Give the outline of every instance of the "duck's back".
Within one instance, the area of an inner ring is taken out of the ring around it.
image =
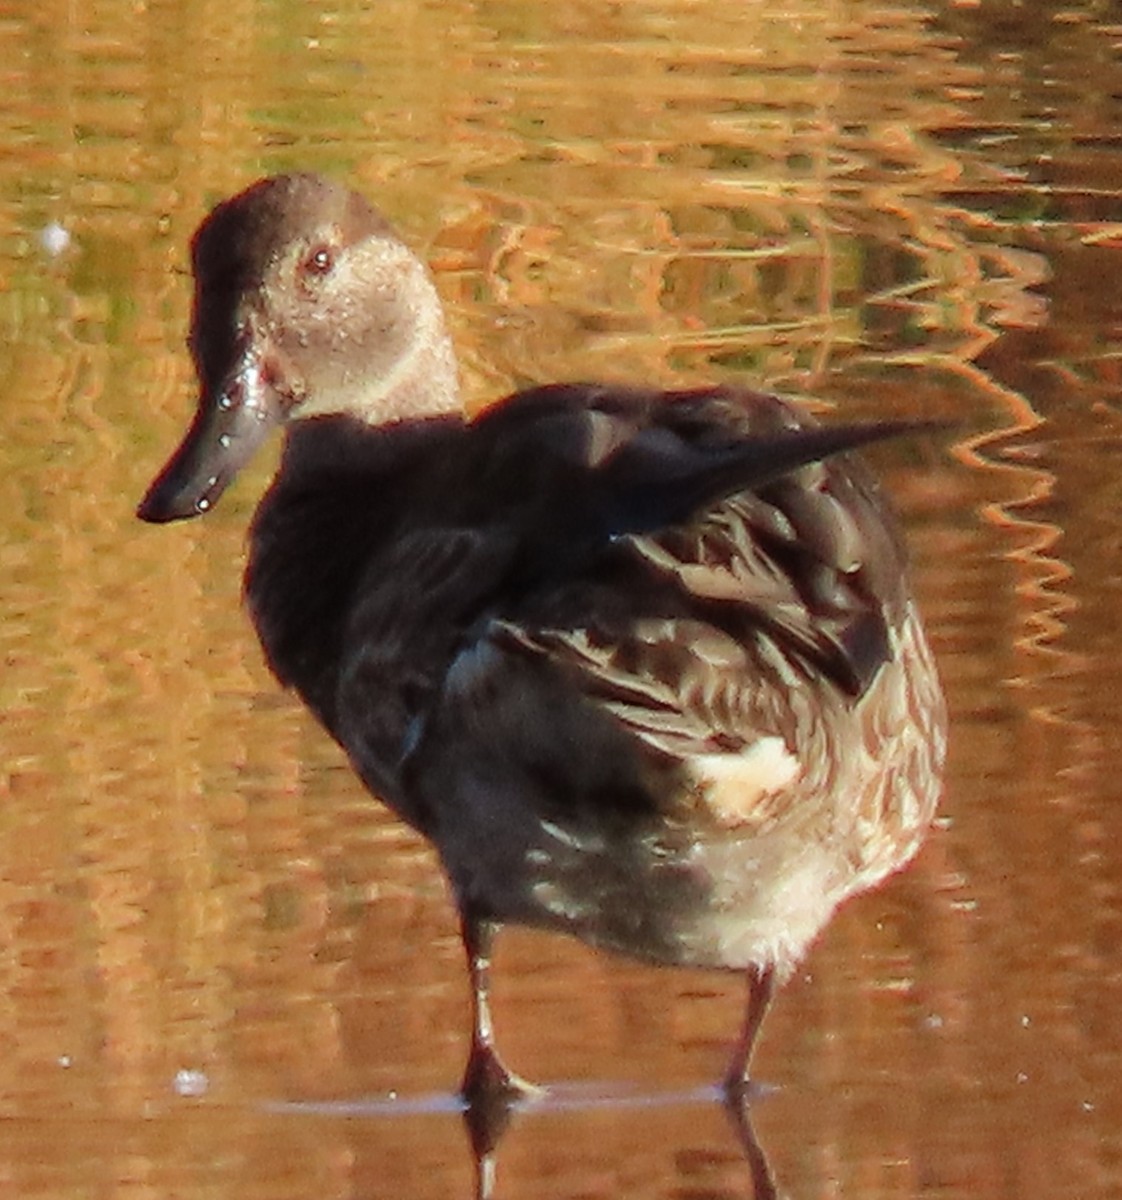
[[[464,906],[493,916],[560,928],[633,954],[704,965],[790,964],[845,896],[871,884],[914,855],[935,804],[943,722],[940,690],[907,585],[900,542],[872,483],[850,455],[830,456],[828,436],[789,404],[769,396],[721,390],[674,394],[556,386],[514,396],[466,427],[446,421],[368,431],[345,417],[302,423],[292,430],[281,472],[255,523],[246,592],[269,659],[281,679],[296,686],[347,751],[365,781],[436,843]]]

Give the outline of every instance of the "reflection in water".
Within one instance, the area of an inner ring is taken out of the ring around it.
[[[493,1103],[484,1100],[465,1106],[464,1116],[475,1163],[475,1200],[489,1200],[495,1193],[498,1169],[500,1143],[518,1109],[530,1109],[538,1116],[547,1118],[550,1110],[561,1111],[573,1107],[589,1110],[627,1107],[644,1109],[672,1105],[679,1110],[696,1103],[721,1103],[726,1109],[734,1134],[743,1152],[752,1186],[751,1200],[776,1200],[778,1193],[769,1162],[754,1128],[751,1111],[753,1104],[766,1096],[766,1089],[754,1087],[734,1098],[712,1088],[690,1093],[662,1094],[612,1093],[606,1090],[596,1091],[590,1088],[552,1088],[536,1100],[512,1099],[509,1094],[495,1097]]]
[[[289,1102],[266,1105],[266,1111],[280,1115],[324,1117],[330,1119],[399,1121],[422,1115],[426,1116],[461,1111],[473,1158],[476,1200],[491,1200],[499,1181],[502,1140],[517,1120],[554,1122],[566,1113],[627,1112],[640,1115],[666,1109],[686,1114],[696,1106],[724,1107],[734,1137],[742,1153],[752,1187],[751,1200],[773,1200],[779,1194],[768,1159],[754,1128],[751,1110],[768,1098],[769,1088],[758,1084],[736,1100],[731,1100],[718,1088],[708,1087],[686,1091],[646,1092],[633,1085],[559,1084],[542,1090],[531,1099],[498,1092],[469,1105],[449,1093],[403,1099],[397,1097],[339,1102]],[[740,1195],[741,1189],[733,1185],[733,1194]]]

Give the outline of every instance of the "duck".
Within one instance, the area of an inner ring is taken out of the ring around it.
[[[946,742],[945,697],[908,575],[901,529],[858,450],[874,441],[923,432],[917,421],[822,422],[794,400],[736,385],[678,389],[563,382],[525,388],[467,416],[442,306],[430,269],[360,193],[316,174],[266,177],[212,209],[191,240],[194,293],[189,345],[200,385],[196,415],[136,510],[146,523],[190,520],[207,513],[275,428],[285,431],[280,463],[249,527],[244,596],[268,664],[281,685],[294,689],[343,751],[366,789],[435,847],[459,916],[472,994],[471,1042],[460,1090],[467,1103],[534,1092],[500,1057],[489,1003],[492,939],[505,923],[552,931],[652,964],[740,972],[747,982],[744,1015],[723,1082],[726,1096],[746,1094],[758,1032],[771,1001],[841,904],[904,867],[920,849],[938,804]]]

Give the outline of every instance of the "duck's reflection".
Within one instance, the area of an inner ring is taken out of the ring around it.
[[[767,1156],[758,1138],[751,1119],[751,1104],[767,1095],[765,1088],[755,1089],[748,1088],[747,1094],[728,1095],[725,1106],[746,1159],[752,1181],[754,1200],[774,1200],[778,1193]]]
[[[387,1144],[394,1146],[391,1157],[412,1139],[401,1135],[400,1119],[412,1124],[419,1118],[462,1116],[474,1166],[473,1198],[491,1200],[504,1192],[501,1143],[516,1124],[550,1151],[564,1145],[563,1138],[571,1136],[572,1119],[598,1114],[604,1117],[593,1143],[599,1153],[596,1169],[617,1168],[633,1181],[639,1163],[629,1157],[638,1152],[644,1164],[640,1172],[649,1181],[660,1174],[658,1159],[667,1150],[675,1162],[673,1194],[680,1194],[683,1173],[700,1155],[691,1135],[711,1114],[720,1126],[720,1109],[726,1114],[733,1140],[723,1137],[726,1150],[700,1151],[701,1163],[733,1172],[726,1186],[716,1185],[711,1177],[702,1186],[705,1195],[740,1200],[773,1200],[779,1195],[772,1170],[753,1124],[753,1114],[775,1089],[755,1084],[732,1093],[716,1084],[678,1090],[650,1091],[637,1084],[611,1083],[564,1083],[542,1088],[530,1098],[499,1088],[468,1103],[448,1091],[409,1098],[396,1095],[349,1101],[285,1101],[265,1104],[266,1111],[289,1116],[340,1118],[346,1126],[356,1118],[375,1121],[360,1137],[365,1153],[351,1152],[376,1164],[377,1175],[385,1180]],[[505,1181],[506,1194],[518,1194],[518,1174],[538,1195],[570,1195],[557,1175],[559,1160],[533,1156],[529,1179],[511,1144],[511,1178]],[[621,1152],[611,1149],[611,1137],[624,1124],[640,1130],[640,1140]],[[412,1156],[401,1180],[407,1178],[419,1185],[432,1183],[431,1163],[423,1169]],[[586,1156],[576,1150],[570,1157],[562,1151],[560,1161],[579,1163]],[[448,1147],[441,1137],[437,1157],[445,1160]],[[679,1130],[690,1131],[681,1142]],[[668,1137],[668,1116],[674,1132]],[[740,1170],[741,1155],[748,1171]],[[421,1186],[417,1194],[431,1194]]]
[[[543,1090],[532,1099],[514,1095],[507,1089],[497,1088],[488,1094],[481,1094],[464,1106],[463,1117],[475,1164],[475,1200],[491,1200],[495,1193],[500,1142],[519,1114],[545,1114],[582,1108],[634,1107],[704,1103],[723,1104],[738,1143],[744,1154],[752,1187],[751,1200],[775,1200],[778,1194],[769,1161],[756,1133],[752,1120],[752,1108],[766,1098],[771,1089],[763,1085],[752,1085],[733,1090],[709,1087],[686,1092],[651,1093],[609,1085],[595,1086],[565,1085]]]

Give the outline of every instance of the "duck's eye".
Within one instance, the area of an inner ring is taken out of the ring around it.
[[[314,278],[326,276],[333,270],[335,263],[335,255],[333,249],[327,246],[317,246],[310,251],[301,264],[301,271],[305,276]]]

